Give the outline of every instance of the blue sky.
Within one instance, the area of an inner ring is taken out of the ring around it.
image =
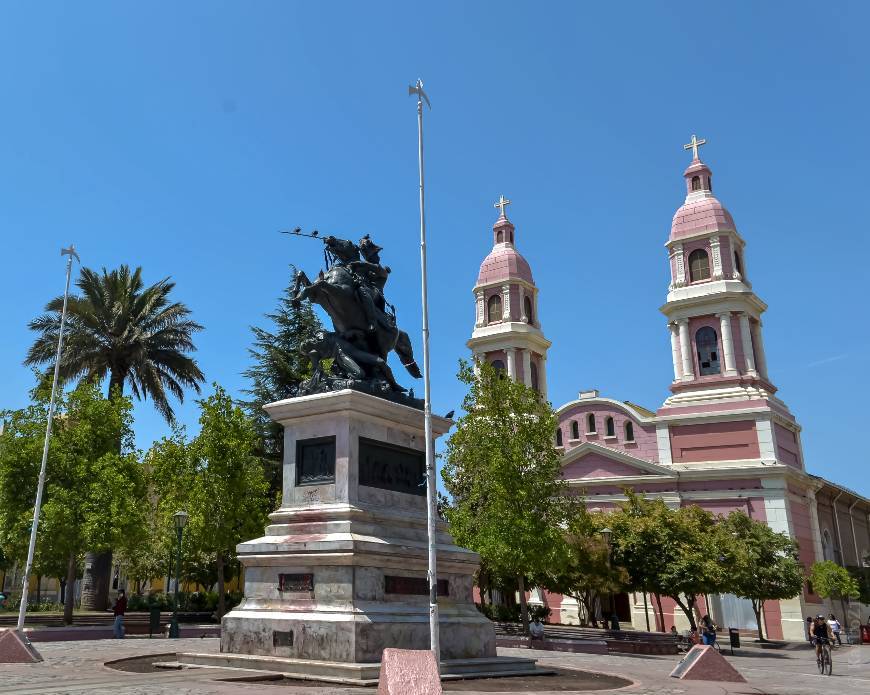
[[[491,243],[492,204],[502,192],[511,199],[518,246],[530,262],[540,289],[540,319],[553,344],[548,365],[551,399],[560,405],[588,387],[656,409],[666,396],[672,373],[668,331],[658,307],[664,302],[669,273],[663,243],[683,194],[684,144],[693,132],[709,141],[702,154],[715,173],[718,194],[748,242],[746,262],[757,292],[771,306],[764,321],[769,372],[802,425],[807,469],[868,494],[864,413],[868,389],[866,308],[868,111],[867,7],[857,3],[633,3],[325,3],[259,2],[40,3],[2,1],[0,10],[0,232],[3,242],[0,282],[0,406],[24,405],[33,378],[21,363],[32,337],[25,326],[63,286],[60,246],[75,242],[87,266],[142,265],[148,282],[172,275],[177,293],[204,326],[197,356],[207,376],[240,396],[252,324],[260,323],[288,281],[288,263],[315,272],[321,263],[320,245],[279,235],[277,230],[298,225],[352,238],[371,232],[394,270],[387,293],[420,350],[415,108],[406,85],[422,76],[434,106],[427,116],[427,169],[434,410],[443,413],[458,406],[464,393],[454,376],[473,323],[472,284]],[[136,409],[137,442],[144,447],[168,430],[148,403]],[[181,421],[194,426],[198,411],[192,397],[176,408]]]

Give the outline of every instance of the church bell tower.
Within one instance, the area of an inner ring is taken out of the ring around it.
[[[482,263],[473,291],[475,299],[475,323],[471,338],[467,343],[475,361],[488,362],[506,371],[509,376],[538,391],[547,400],[546,365],[547,351],[551,344],[543,335],[538,318],[538,290],[534,283],[529,263],[515,248],[515,228],[506,215],[505,208],[512,202],[501,196],[495,207],[501,211],[493,227],[493,247]]]

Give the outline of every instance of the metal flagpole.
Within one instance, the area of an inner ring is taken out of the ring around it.
[[[66,281],[56,356],[45,437],[30,538],[27,558],[23,576],[22,589],[17,626],[17,630],[23,630],[27,605],[28,582],[34,558],[38,525],[44,487],[48,454],[55,406],[55,399],[59,376],[59,370],[62,351],[64,329],[67,310],[69,289],[73,258],[81,262],[73,244],[70,248],[61,248],[61,255],[67,255]],[[67,591],[72,591],[73,587],[67,587]]]
[[[420,228],[422,311],[423,356],[424,400],[424,424],[427,494],[428,570],[430,605],[430,649],[434,652],[436,663],[440,667],[439,617],[437,598],[436,538],[436,479],[432,432],[430,378],[429,337],[427,271],[424,193],[423,126],[423,99],[431,110],[429,99],[423,90],[423,82],[418,79],[415,86],[409,86],[409,94],[417,94],[419,187]]]

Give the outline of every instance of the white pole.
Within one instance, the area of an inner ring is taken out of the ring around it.
[[[79,259],[72,244],[69,249],[61,249],[61,255],[68,255],[64,297],[50,400],[44,445],[36,497],[27,559],[24,571],[17,629],[23,630],[28,601],[28,584],[34,558],[38,525],[44,487],[48,454],[55,406],[55,398],[59,375],[59,369],[62,351],[64,326],[67,312],[68,297],[73,257]],[[67,587],[67,591],[72,591],[74,587]]]
[[[409,93],[417,93],[419,188],[422,310],[423,361],[424,397],[424,427],[427,491],[428,574],[430,602],[430,648],[433,652],[440,671],[439,616],[437,598],[436,536],[436,477],[433,445],[430,380],[429,334],[426,243],[424,193],[423,124],[423,98],[428,99],[422,89],[423,83],[419,79],[414,87],[409,88]]]

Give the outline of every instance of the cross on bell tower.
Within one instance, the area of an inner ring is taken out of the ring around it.
[[[693,154],[693,161],[699,160],[699,153],[698,151],[699,147],[706,144],[706,139],[697,139],[696,135],[692,134],[691,142],[684,145],[684,150],[688,150],[691,149]]]
[[[506,218],[505,207],[513,202],[506,198],[501,194],[499,200],[493,206],[500,209],[500,218]]]

